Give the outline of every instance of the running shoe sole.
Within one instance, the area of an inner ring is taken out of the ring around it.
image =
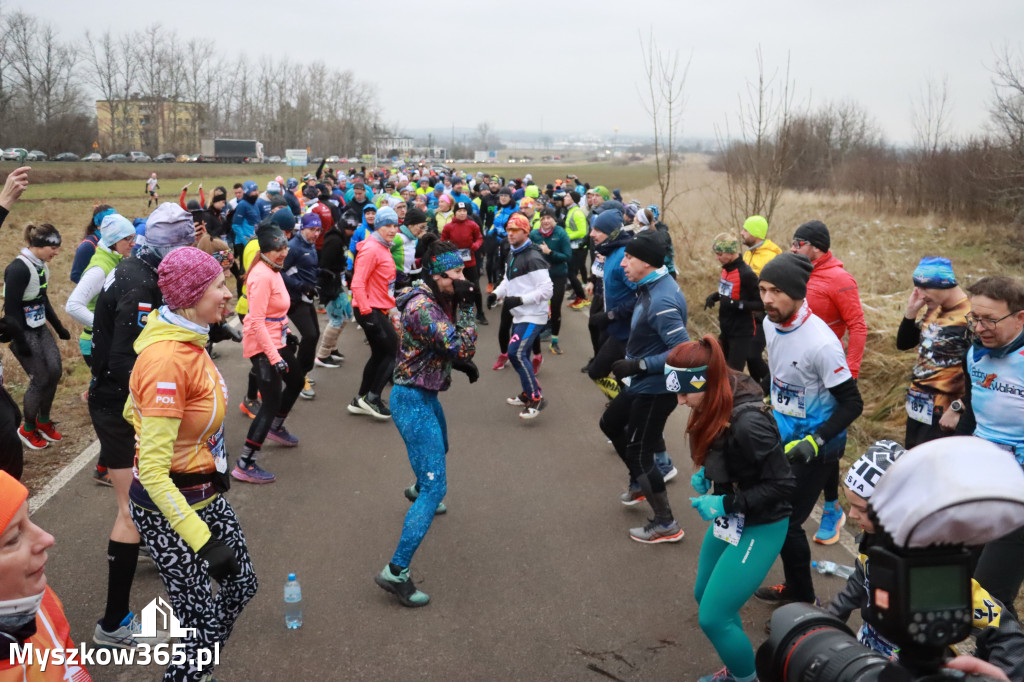
[[[94,482],[99,485],[107,486],[112,488],[113,484],[108,475],[100,475],[94,471],[93,478]]]
[[[527,407],[519,414],[519,418],[523,420],[531,420],[537,417],[546,406],[546,399],[542,398],[539,402],[536,407]]]
[[[518,396],[516,397],[506,399],[506,403],[512,406],[523,407],[527,404]]]
[[[845,512],[843,512],[836,524],[835,530],[833,534],[826,538],[820,537],[821,529],[815,535],[813,538],[814,542],[823,545],[831,545],[837,543],[841,535],[841,531],[844,526],[847,519]]]
[[[363,409],[360,405],[352,404],[351,403],[347,406],[347,410],[350,414],[357,415],[369,416],[370,413]]]
[[[667,483],[674,479],[678,474],[678,469],[672,465],[672,468],[666,472],[663,472],[663,482]]]
[[[682,540],[685,534],[681,528],[679,531],[673,534],[659,537],[652,539],[642,539],[630,534],[631,539],[632,539],[643,544],[657,544],[669,542],[678,542]]]
[[[289,440],[270,431],[267,435],[267,439],[271,440],[282,445],[286,447],[296,447],[299,443],[297,438],[294,440]]]
[[[250,419],[255,419],[256,414],[249,409],[244,402],[239,405],[240,411]]]
[[[374,579],[377,585],[386,591],[396,596],[402,605],[407,607],[414,608],[425,606],[429,603],[429,597],[427,602],[416,603],[409,600],[401,594],[393,583],[383,578],[378,573]]]
[[[391,419],[391,416],[382,414],[373,408],[373,406],[364,398],[359,398],[359,405],[364,411],[364,413],[378,420],[387,420]]]
[[[42,440],[42,444],[33,443],[31,440],[21,433],[19,428],[18,434],[21,441],[28,447],[33,450],[41,450],[46,448],[49,446],[49,442],[44,439]]]
[[[629,501],[625,500],[620,497],[620,501],[624,506],[631,507],[636,505],[646,500],[645,496],[641,495],[640,497],[630,499]]]
[[[52,437],[47,434],[44,430],[37,428],[37,433],[45,440],[49,442],[59,442],[62,440],[62,436],[58,433],[56,437]]]
[[[236,468],[232,470],[231,475],[234,479],[252,484],[267,484],[274,483],[277,477],[272,474],[270,478],[262,478],[252,477]]]
[[[315,358],[315,367],[332,368],[337,368],[341,366],[340,362],[334,361],[329,359],[323,360],[320,358]]]

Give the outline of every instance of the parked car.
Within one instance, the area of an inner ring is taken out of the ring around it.
[[[326,162],[329,163],[336,163],[340,162],[340,157],[335,155],[334,155],[326,157]]]
[[[103,157],[98,153],[93,152],[80,159],[84,162],[99,162],[103,161]]]
[[[266,162],[269,163],[273,163],[277,164],[283,162],[283,159],[279,156],[275,155],[267,158],[266,157]]]
[[[34,162],[38,162],[47,161],[48,157],[46,153],[42,151],[38,150],[31,150],[26,156],[26,161]]]
[[[80,160],[79,156],[73,153],[67,152],[57,154],[54,158],[55,161],[68,162],[76,162]]]
[[[199,154],[194,154],[189,157],[189,162],[193,163],[200,162],[201,160],[201,155]]]
[[[127,159],[131,162],[151,162],[152,160],[150,156],[140,151],[129,151],[127,154]]]
[[[182,155],[177,156],[175,160],[179,163],[186,163],[190,161],[190,156],[186,154],[182,154]]]
[[[153,159],[154,162],[163,163],[170,163],[174,162],[176,158],[174,154],[170,153],[164,153],[159,155]]]
[[[12,147],[5,150],[2,156],[2,160],[7,161],[19,161],[27,157],[28,151],[23,148],[16,148]]]
[[[128,162],[128,158],[125,154],[116,153],[108,155],[104,160],[107,162],[116,163],[123,163]]]

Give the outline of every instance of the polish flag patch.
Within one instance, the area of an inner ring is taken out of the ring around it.
[[[156,391],[155,402],[159,404],[171,405],[175,404],[175,400],[177,388],[175,382],[157,382],[156,387]]]

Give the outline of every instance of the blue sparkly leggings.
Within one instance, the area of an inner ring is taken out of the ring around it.
[[[391,563],[404,568],[409,566],[413,555],[425,536],[433,520],[436,508],[446,495],[446,455],[448,448],[446,420],[436,392],[410,386],[394,385],[389,400],[392,417],[406,445],[411,466],[416,476],[419,493],[406,515],[400,540]]]

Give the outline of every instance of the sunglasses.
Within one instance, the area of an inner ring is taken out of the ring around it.
[[[794,239],[791,243],[792,248],[801,248],[808,244],[809,242],[805,240]]]

